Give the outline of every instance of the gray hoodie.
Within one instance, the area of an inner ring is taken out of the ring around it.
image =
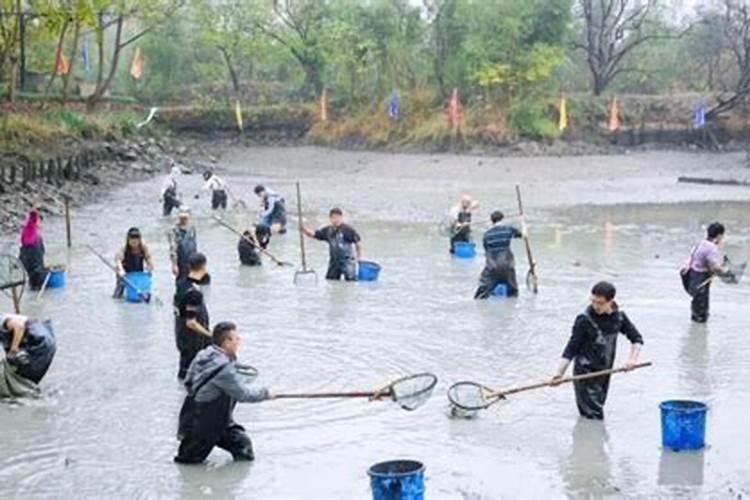
[[[217,374],[201,387],[195,397],[195,401],[203,403],[215,400],[224,393],[237,402],[258,402],[268,398],[268,390],[264,388],[250,388],[242,383],[237,372],[236,363],[222,349],[215,345],[210,345],[199,352],[191,364],[185,379],[185,386],[194,387],[201,383],[219,369]]]

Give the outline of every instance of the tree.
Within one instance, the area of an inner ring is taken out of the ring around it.
[[[734,108],[744,102],[750,94],[750,6],[746,0],[723,0],[723,32],[725,46],[734,59],[736,74],[735,81],[732,87],[732,95],[725,99],[719,98],[719,102],[706,115],[706,119],[712,119]]]
[[[657,0],[578,0],[579,17],[582,21],[581,32],[581,39],[574,44],[576,48],[584,51],[592,79],[592,90],[594,95],[600,95],[618,75],[630,70],[623,64],[625,60],[634,49],[657,36],[651,32],[649,24],[656,14]]]

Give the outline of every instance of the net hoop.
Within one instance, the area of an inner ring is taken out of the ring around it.
[[[413,407],[404,403],[399,405],[405,410],[412,411],[424,404],[431,395],[437,383],[438,379],[436,375],[428,372],[423,372],[400,378],[392,382],[381,391],[375,393],[375,399],[380,394],[386,395],[390,396],[391,400],[398,403],[408,400],[418,399],[423,397],[424,400],[416,403]],[[429,382],[419,389],[406,394],[397,394],[396,387],[400,384],[421,379]]]
[[[499,400],[503,398],[490,388],[472,381],[460,381],[450,386],[447,392],[447,396],[452,406],[461,410],[469,412],[473,412],[485,409],[487,408]],[[479,390],[483,404],[479,405],[470,405],[465,402],[458,401],[457,391],[463,387],[471,387]],[[488,398],[484,397],[487,393],[491,396]]]

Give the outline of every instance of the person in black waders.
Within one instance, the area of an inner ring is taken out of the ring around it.
[[[471,242],[471,232],[472,212],[479,207],[478,201],[474,200],[468,195],[463,195],[458,205],[451,210],[452,224],[451,228],[450,249],[451,254],[455,253],[454,245],[459,242]]]
[[[151,254],[147,245],[143,242],[140,229],[133,227],[128,230],[124,247],[115,255],[115,265],[118,277],[113,297],[118,298],[122,297],[124,292],[124,285],[121,278],[132,272],[152,272],[154,268]]]
[[[707,238],[695,245],[685,265],[681,271],[683,286],[688,294],[692,297],[691,306],[691,318],[693,322],[704,323],[709,319],[709,296],[712,277],[717,276],[726,276],[731,277],[732,273],[723,268],[724,258],[719,247],[725,236],[725,227],[720,223],[716,222],[709,225],[707,229]]]
[[[637,362],[643,343],[643,338],[624,312],[620,310],[615,300],[616,288],[609,282],[599,282],[592,288],[591,305],[576,318],[570,339],[563,353],[561,364],[550,382],[555,386],[564,375],[570,363],[574,362],[574,376],[613,368],[618,334],[623,333],[631,343],[630,353],[624,368],[632,368]],[[604,418],[603,408],[608,394],[610,376],[606,376],[574,383],[574,387],[578,409],[581,417],[600,420]]]
[[[326,279],[331,280],[340,280],[343,276],[346,281],[357,281],[357,262],[362,260],[363,251],[359,234],[350,226],[343,222],[343,211],[339,208],[332,208],[329,213],[330,225],[321,228],[314,232],[301,225],[300,228],[304,234],[317,240],[329,242],[329,262]]]
[[[203,462],[215,446],[230,452],[235,460],[253,461],[254,455],[251,441],[242,426],[234,422],[232,414],[237,402],[260,402],[270,397],[266,388],[250,388],[243,383],[238,373],[236,362],[240,341],[240,337],[235,324],[228,322],[221,322],[215,326],[212,335],[212,344],[199,352],[190,366],[184,383],[188,392],[180,412],[178,437],[181,441],[175,462],[186,464],[194,464]]]
[[[238,246],[238,253],[240,262],[244,265],[249,266],[261,266],[262,262],[258,251],[258,247],[266,249],[270,241],[271,232],[269,228],[262,224],[257,224],[250,230],[245,231],[239,241]]]
[[[174,297],[176,345],[180,354],[178,379],[184,379],[190,364],[198,352],[211,343],[211,333],[209,329],[209,315],[200,284],[207,274],[207,259],[202,253],[194,253],[189,259],[189,275],[177,282],[177,289]]]
[[[173,160],[169,160],[168,165],[169,172],[162,186],[161,195],[163,206],[163,214],[165,217],[171,215],[173,209],[181,207],[178,191],[178,178],[181,173],[180,168],[175,164]]]
[[[177,224],[169,231],[168,236],[172,272],[175,277],[177,283],[188,275],[188,261],[190,257],[198,251],[196,230],[191,221],[190,209],[183,205],[180,209]],[[208,284],[210,277],[206,275],[202,284]]]
[[[227,188],[225,182],[211,171],[207,170],[203,175],[205,183],[202,190],[211,192],[212,196],[211,201],[211,206],[212,210],[216,210],[220,208],[226,211],[228,198]],[[200,196],[196,194],[196,199]]]
[[[486,263],[479,280],[479,285],[475,293],[475,299],[487,299],[498,284],[505,284],[507,288],[507,297],[514,297],[518,295],[518,286],[516,277],[514,256],[511,250],[511,242],[513,238],[521,238],[524,234],[513,226],[501,224],[504,214],[500,211],[494,211],[491,215],[492,226],[485,234],[483,238],[483,244],[485,251]]]
[[[0,343],[5,351],[8,363],[14,367],[17,375],[38,384],[47,372],[56,352],[56,341],[51,322],[32,319],[25,316],[13,314],[0,314]]]

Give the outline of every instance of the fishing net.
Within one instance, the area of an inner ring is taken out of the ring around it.
[[[732,263],[729,259],[725,259],[725,265],[727,269],[726,274],[720,276],[721,281],[728,284],[738,284],[742,278],[748,263],[736,264]]]
[[[394,382],[389,386],[391,398],[404,409],[410,411],[415,410],[427,402],[431,396],[437,382],[437,377],[429,373],[422,373],[400,379]]]
[[[485,409],[498,400],[498,397],[493,395],[492,391],[474,382],[460,382],[451,386],[448,391],[448,398],[451,404],[451,411],[454,416],[469,418],[475,416],[478,410]]]
[[[23,265],[18,258],[9,254],[0,254],[0,289],[6,289],[25,285],[26,281],[26,273]]]

